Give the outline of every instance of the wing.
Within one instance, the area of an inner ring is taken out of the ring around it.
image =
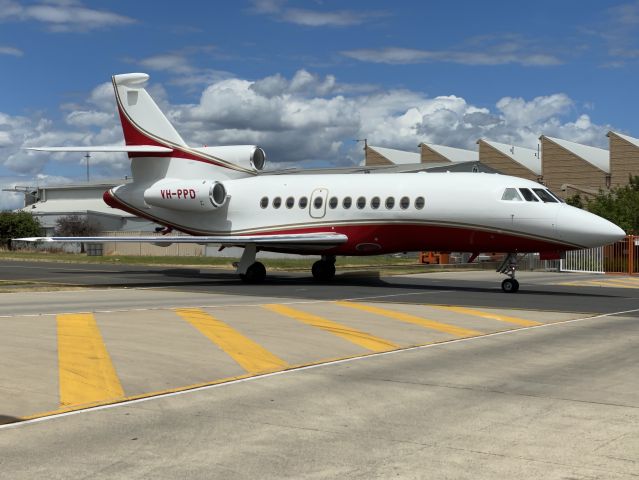
[[[119,152],[142,153],[165,153],[172,152],[172,149],[166,147],[149,145],[115,145],[111,146],[79,146],[57,147],[28,147],[27,150],[37,151],[58,152]]]
[[[325,249],[345,243],[349,239],[346,235],[329,232],[316,232],[318,233],[287,234],[247,235],[225,236],[157,236],[85,237],[30,237],[13,239],[18,241],[39,242],[63,242],[67,243],[74,242],[99,243],[104,242],[137,242],[158,244],[189,243],[229,246],[240,246],[254,245],[258,247],[265,247],[290,249],[297,248],[312,248]]]

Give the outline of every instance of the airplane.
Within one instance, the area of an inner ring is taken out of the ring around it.
[[[540,252],[548,258],[558,258],[564,251],[605,245],[625,238],[624,230],[598,216],[566,204],[542,184],[516,177],[490,173],[362,173],[290,174],[270,175],[263,171],[266,161],[265,151],[256,145],[190,147],[182,138],[145,89],[149,76],[143,73],[116,74],[111,78],[126,145],[94,147],[37,147],[30,150],[58,152],[126,152],[131,162],[132,182],[112,188],[104,193],[103,199],[110,206],[163,225],[163,233],[179,231],[189,235],[117,237],[30,237],[17,240],[57,242],[148,242],[160,245],[187,243],[244,247],[236,270],[242,281],[256,283],[265,280],[266,268],[255,258],[258,251],[267,251],[320,256],[311,269],[315,280],[329,281],[334,277],[336,256],[374,255],[427,250],[472,252],[471,262],[481,252],[508,252],[497,271],[508,276],[501,284],[503,292],[514,293],[520,289],[515,276],[518,261],[523,254]]]

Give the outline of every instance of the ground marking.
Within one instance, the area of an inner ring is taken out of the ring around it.
[[[380,352],[400,348],[400,346],[389,341],[316,315],[311,314],[280,304],[265,304],[263,307],[278,314],[292,318],[301,322],[321,329],[362,347],[373,352]]]
[[[124,397],[124,392],[114,368],[93,315],[89,314],[63,314],[57,316],[58,342],[60,403],[62,407],[72,405],[85,404]]]
[[[479,341],[483,339],[499,336],[508,335],[535,329],[551,328],[596,319],[638,312],[639,309],[628,310],[572,319],[551,323],[485,334],[479,336],[456,339],[384,352],[373,353],[366,355],[307,365],[303,365],[280,371],[226,381],[222,383],[216,383],[191,387],[185,387],[179,391],[161,392],[154,395],[148,395],[141,398],[137,397],[119,402],[102,405],[79,410],[67,411],[60,413],[53,412],[48,415],[8,424],[0,425],[0,430],[6,429],[19,428],[23,426],[69,416],[88,413],[162,399],[188,394],[192,392],[197,392],[209,390],[251,381],[257,381],[262,379],[301,371],[327,367],[366,359],[374,357],[398,354],[404,352],[444,346],[457,343]]]
[[[426,305],[430,308],[435,308],[462,314],[484,318],[523,326],[530,326],[539,325],[542,323],[539,322],[503,315],[483,311],[470,308],[454,306],[450,306]]]
[[[259,373],[283,369],[289,367],[288,363],[273,354],[255,342],[228,325],[200,309],[192,308],[177,308],[175,312],[218,346],[249,373]]]
[[[408,323],[415,324],[427,328],[450,334],[461,337],[467,337],[471,336],[482,335],[482,332],[477,331],[427,319],[417,316],[378,307],[366,305],[349,301],[338,301],[334,304],[344,307],[356,309]]]

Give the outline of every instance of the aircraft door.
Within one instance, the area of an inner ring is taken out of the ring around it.
[[[314,218],[324,218],[326,211],[326,205],[328,190],[324,188],[319,188],[314,190],[311,196],[310,203],[310,216]]]

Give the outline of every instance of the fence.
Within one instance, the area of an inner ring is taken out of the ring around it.
[[[566,252],[565,259],[561,260],[560,270],[567,272],[587,272],[600,273],[639,274],[639,236],[628,235],[624,240],[602,247],[585,250],[572,251]]]

